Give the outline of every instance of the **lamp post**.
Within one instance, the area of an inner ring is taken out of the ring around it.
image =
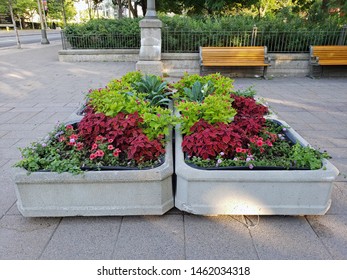
[[[42,36],[41,40],[41,44],[50,44],[50,43],[47,38],[46,30],[43,22],[43,18],[40,0],[37,0],[38,5],[38,9],[40,17],[41,29],[41,36]]]
[[[161,59],[161,36],[162,22],[157,18],[155,8],[155,0],[147,0],[147,11],[145,17],[140,21],[139,25],[141,29],[141,45],[139,55],[139,60],[136,65],[136,69],[144,73],[148,74],[152,74],[161,76],[163,71],[163,65]]]
[[[147,10],[145,16],[145,18],[157,18],[155,4],[155,0],[147,0]]]

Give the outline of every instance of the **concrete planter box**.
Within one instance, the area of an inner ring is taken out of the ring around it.
[[[161,215],[174,207],[172,184],[173,164],[172,145],[172,141],[168,141],[166,148],[165,162],[162,165],[152,169],[142,170],[100,171],[89,171],[79,175],[73,175],[69,173],[41,172],[34,172],[28,175],[26,170],[20,168],[15,177],[17,201],[17,206],[22,215],[26,217],[71,216],[139,215]]]
[[[177,128],[175,137],[177,186],[175,197],[175,206],[180,210],[199,215],[324,215],[331,205],[331,194],[334,181],[339,172],[329,161],[324,160],[322,169],[316,170],[207,170],[192,168],[184,162],[184,155],[181,148],[182,136]],[[290,127],[288,133],[303,145],[309,144]],[[284,125],[289,126],[285,122],[281,121]]]

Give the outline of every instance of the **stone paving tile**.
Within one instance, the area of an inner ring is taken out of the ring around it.
[[[259,222],[259,224],[250,231],[255,244],[260,259],[265,260],[304,260],[309,259],[313,260],[326,259],[332,259],[332,257],[321,241],[314,232],[304,217],[276,216],[261,216]],[[254,221],[257,218],[253,217]]]
[[[332,199],[332,203],[330,208],[327,213],[329,215],[347,215],[347,182],[335,182],[334,185],[331,198]]]
[[[8,212],[7,210],[6,215],[21,215],[21,214],[18,209],[16,202],[8,209]]]
[[[162,216],[146,216],[124,217],[122,223],[118,239],[116,244],[113,259],[128,259],[159,260],[184,259],[184,240],[183,217],[182,215],[166,215]]]
[[[17,143],[18,143],[19,139],[17,138],[13,138],[1,139],[0,137],[0,149],[3,148],[9,148],[13,146]],[[2,157],[1,151],[0,154]]]
[[[5,178],[1,174],[0,179],[0,217],[4,216],[7,212],[13,205],[16,201],[17,200],[14,188],[14,184],[12,180],[12,179]]]
[[[76,259],[80,260],[87,259],[111,259],[112,254],[119,230],[121,219],[120,217],[71,217],[67,218],[63,218],[43,252],[40,259]]]
[[[0,154],[1,158],[6,159],[20,158],[20,154],[21,155],[19,150],[14,148],[15,149],[11,148],[0,148]]]
[[[10,111],[8,112],[7,112],[0,114],[1,123],[6,123],[10,121],[12,119],[20,115],[20,113],[18,112],[14,112]]]
[[[332,256],[336,260],[347,260],[347,215],[326,215],[324,216],[308,216],[307,218],[313,229],[319,238],[323,243]]]
[[[55,113],[55,112],[48,111],[47,113],[46,111],[44,112],[42,111],[40,112],[32,118],[28,120],[25,121],[24,124],[36,124],[36,125],[44,123],[44,124],[48,124],[46,122],[46,120],[52,117]]]
[[[6,214],[10,207],[15,203],[16,199],[14,184],[14,172],[13,168],[11,168],[15,162],[15,160],[11,159],[3,159],[3,161],[0,168],[0,217]]]
[[[20,123],[16,124],[5,123],[1,124],[0,125],[0,130],[2,131],[6,130],[11,131],[20,130],[20,131],[24,130],[29,131],[33,130],[37,125],[35,124],[28,124]]]
[[[233,259],[258,259],[257,253],[252,242],[249,231],[242,221],[242,216],[237,217],[229,216],[203,217],[205,216],[184,215],[185,233],[186,255],[186,259],[224,259],[228,260]]]
[[[58,224],[60,219],[58,218],[27,218],[17,215],[6,215],[0,219],[0,259],[16,260],[35,259],[39,258],[44,248],[50,239]]]
[[[21,124],[25,121],[27,121],[31,118],[35,116],[38,112],[36,111],[34,112],[21,112],[16,116],[7,121],[8,124]]]

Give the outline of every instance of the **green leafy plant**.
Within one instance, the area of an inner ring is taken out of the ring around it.
[[[296,143],[292,148],[291,159],[295,166],[300,167],[308,167],[311,169],[317,169],[321,168],[321,162],[322,158],[329,158],[329,155],[326,153],[321,153],[317,150],[313,149],[312,147],[306,146],[302,146],[298,143]]]
[[[149,101],[151,106],[163,106],[161,105],[167,106],[170,102],[170,98],[171,92],[167,86],[167,82],[162,81],[162,79],[155,75],[145,75],[141,80],[132,84],[132,86],[145,100]]]
[[[99,169],[108,166],[135,168],[153,167],[162,163],[165,152],[165,147],[172,126],[176,124],[177,117],[173,116],[172,109],[154,96],[168,96],[170,91],[166,82],[162,82],[160,77],[143,76],[140,72],[131,72],[119,79],[114,79],[104,88],[90,90],[87,97],[82,120],[73,127],[61,125],[48,135],[44,142],[35,142],[30,146],[21,150],[23,159],[16,166],[25,168],[30,172],[43,170],[47,171],[79,173],[86,169]],[[146,85],[149,93],[143,92]]]
[[[31,143],[30,146],[20,149],[22,156],[22,160],[15,164],[16,167],[21,167],[31,172],[47,170],[45,171],[54,171],[59,173],[68,172],[75,174],[81,173],[80,164],[81,162],[86,156],[82,140],[75,132],[74,128],[70,125],[66,126],[62,124],[58,124],[55,128],[45,139]]]
[[[106,87],[110,89],[111,90],[118,90],[131,91],[133,90],[132,85],[137,82],[141,81],[143,74],[139,71],[131,71],[126,74],[120,79],[114,79],[109,82]]]
[[[90,91],[88,95],[88,105],[92,106],[95,110],[97,112],[103,113],[107,116],[114,117],[120,112],[129,113],[134,113],[137,109],[138,106],[141,102],[136,95],[131,92],[124,90],[112,90],[108,88],[104,88],[102,89],[98,89]]]
[[[199,81],[196,81],[192,86],[191,88],[184,87],[184,93],[187,100],[188,101],[198,102],[201,103],[205,98],[207,96],[213,93],[214,89],[213,85],[211,81],[209,81],[205,84],[203,84]]]
[[[232,122],[233,118],[236,114],[236,110],[232,108],[232,103],[233,99],[229,96],[217,95],[210,95],[205,98],[203,103],[193,102],[187,102],[183,101],[177,104],[177,108],[181,115],[180,121],[181,125],[181,130],[183,134],[190,134],[190,129],[199,119],[203,119],[212,124],[220,122],[224,123],[228,123]]]
[[[174,94],[174,98],[178,100],[183,99],[192,101],[197,100],[201,100],[205,97],[213,93],[219,95],[226,95],[230,93],[233,88],[233,80],[227,77],[223,76],[219,73],[211,74],[205,76],[201,76],[197,74],[191,74],[185,73],[183,77],[176,83],[172,86],[178,91]],[[187,97],[190,95],[193,96],[192,98]],[[197,96],[195,99],[193,95]],[[194,94],[192,92],[194,89]]]
[[[196,166],[215,169],[224,168],[243,168],[252,169],[257,168],[304,169],[318,169],[322,167],[322,159],[326,158],[327,154],[321,153],[310,147],[303,147],[299,144],[292,143],[286,135],[287,128],[264,118],[269,111],[267,107],[255,100],[255,91],[253,87],[242,90],[236,90],[225,91],[225,84],[230,82],[217,74],[209,76],[210,80],[203,80],[208,76],[200,77],[193,75],[186,75],[175,86],[179,92],[176,96],[175,105],[180,114],[181,131],[183,136],[182,149],[185,154],[187,162]],[[198,92],[202,82],[213,84],[214,92],[206,96]],[[193,90],[185,90],[185,85],[192,85],[192,89],[196,88],[196,96],[193,95]],[[228,84],[228,88],[233,89],[232,85]],[[185,101],[191,99],[195,101]]]

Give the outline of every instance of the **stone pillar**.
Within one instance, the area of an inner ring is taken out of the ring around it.
[[[161,76],[162,74],[161,50],[161,34],[162,22],[156,17],[155,6],[155,0],[147,0],[147,10],[146,15],[144,19],[140,21],[141,35],[141,46],[139,56],[139,60],[136,65],[136,70],[139,70],[145,74],[152,74]]]

